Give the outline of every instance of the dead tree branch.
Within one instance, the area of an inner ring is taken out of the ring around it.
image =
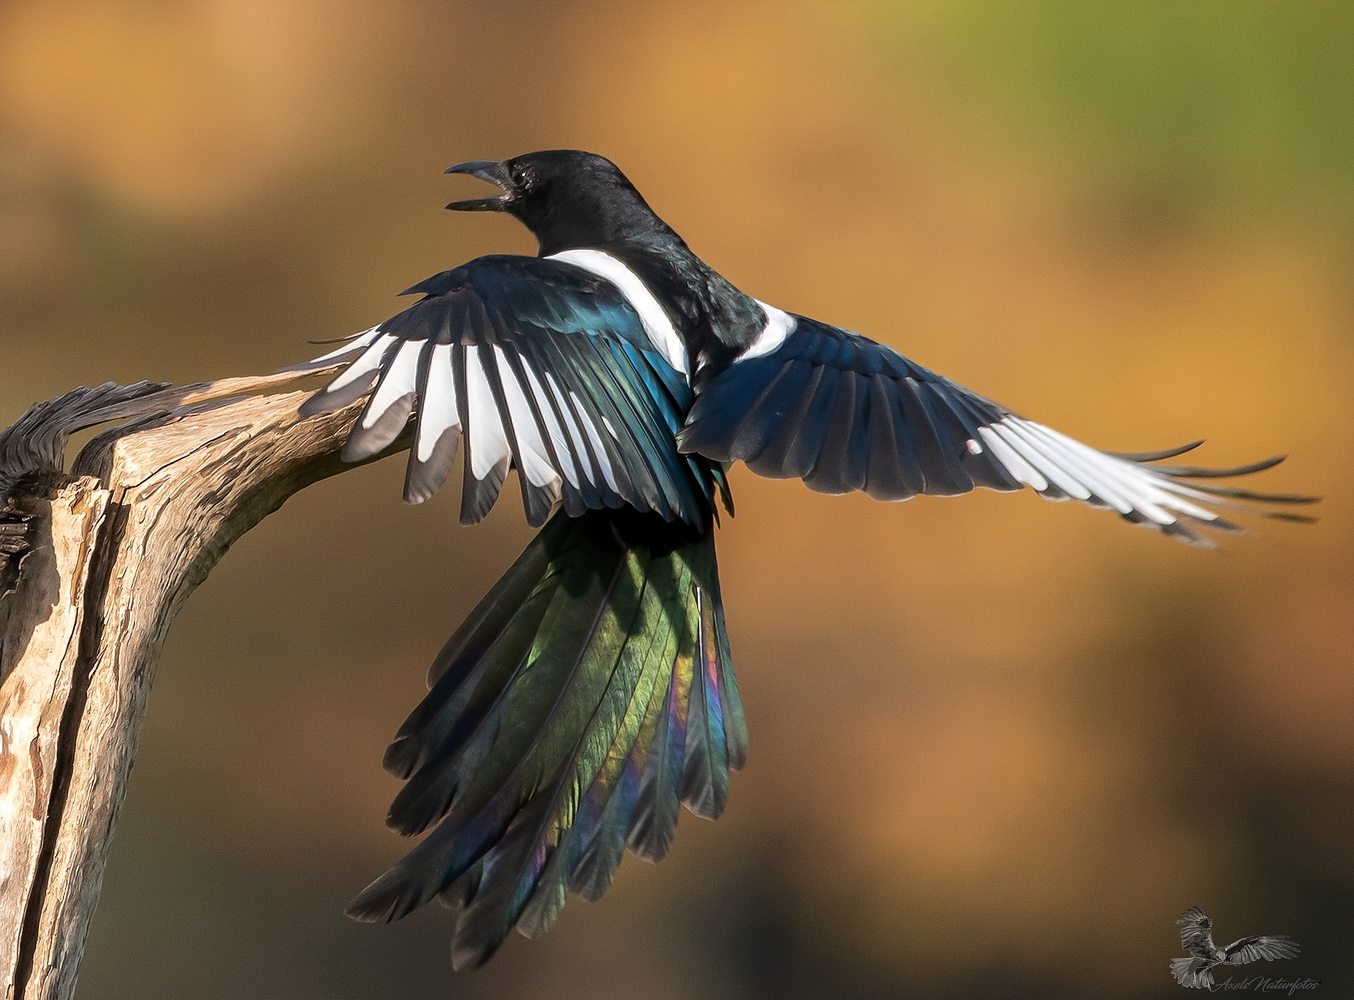
[[[296,411],[307,392],[260,393],[297,381],[294,373],[173,388],[149,383],[78,390],[32,408],[0,437],[0,965],[7,1000],[67,1000],[74,992],[78,965],[100,890],[105,860],[139,738],[150,686],[165,635],[177,610],[232,543],[302,487],[343,470],[337,451],[360,403],[339,412],[302,419]],[[92,439],[66,474],[63,457],[70,434],[105,422],[132,421]]]

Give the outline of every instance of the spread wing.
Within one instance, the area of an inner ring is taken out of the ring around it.
[[[1181,945],[1184,950],[1205,958],[1212,958],[1216,949],[1211,937],[1212,922],[1204,908],[1196,906],[1188,909],[1176,922],[1181,928]]]
[[[1243,965],[1262,959],[1270,961],[1298,957],[1299,947],[1296,942],[1285,936],[1249,936],[1232,943],[1224,949],[1226,955],[1222,964],[1233,965]]]
[[[1190,542],[1210,544],[1192,525],[1235,530],[1214,508],[1241,506],[1236,500],[1285,505],[1312,502],[1313,498],[1256,493],[1213,484],[1206,480],[1255,472],[1279,464],[1281,457],[1231,469],[1210,469],[1152,464],[1188,451],[1198,444],[1152,454],[1116,454],[1099,451],[1034,422],[913,363],[891,349],[852,332],[768,308],[769,323],[763,335],[731,363],[697,372],[695,401],[679,438],[680,449],[719,461],[743,460],[753,471],[771,478],[802,478],[811,489],[833,494],[863,490],[879,500],[905,500],[919,494],[958,495],[980,486],[1009,492],[1028,485],[1050,500],[1076,499]]]
[[[626,505],[692,524],[703,523],[712,502],[714,477],[705,462],[678,454],[674,441],[691,398],[686,382],[651,345],[639,317],[615,286],[567,263],[525,257],[487,256],[423,281],[406,292],[425,296],[407,309],[331,353],[298,368],[322,367],[344,359],[350,363],[331,383],[301,406],[304,414],[324,412],[348,405],[376,386],[343,448],[345,460],[360,461],[391,445],[418,411],[405,486],[405,500],[421,503],[445,483],[462,442],[465,453],[461,521],[478,522],[495,504],[510,465],[518,470],[528,522],[542,525],[558,500],[572,517],[589,510]]]

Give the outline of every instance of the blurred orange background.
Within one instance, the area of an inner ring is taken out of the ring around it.
[[[1354,8],[1342,3],[482,3],[208,0],[180,3],[7,1],[0,11],[0,421],[77,384],[262,373],[317,353],[307,342],[365,329],[399,307],[392,293],[481,252],[535,252],[513,220],[442,213],[470,184],[440,175],[448,163],[569,145],[608,154],[703,258],[748,292],[782,307],[857,329],[1027,415],[1103,448],[1143,451],[1207,435],[1212,465],[1292,453],[1256,487],[1325,494],[1315,527],[1265,522],[1213,553],[1189,549],[1084,508],[992,493],[890,506],[733,473],[740,514],[719,535],[728,619],[752,737],[751,758],[718,825],[687,816],[663,865],[627,861],[602,904],[570,903],[557,929],[532,944],[515,937],[483,972],[450,973],[446,914],[434,906],[390,928],[344,919],[344,902],[409,847],[381,824],[397,785],[378,766],[385,743],[420,696],[426,662],[529,537],[513,491],[481,528],[457,528],[455,488],[420,509],[400,505],[401,459],[356,470],[303,492],[241,541],[186,606],[169,637],[81,975],[84,998],[761,997],[1166,997],[1182,910],[1207,905],[1223,942],[1257,931],[1297,937],[1301,959],[1239,972],[1322,979],[1326,996],[1354,988],[1354,517]]]

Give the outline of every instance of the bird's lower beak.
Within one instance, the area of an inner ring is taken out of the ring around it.
[[[462,211],[504,211],[513,198],[513,185],[506,166],[502,162],[488,161],[465,161],[448,168],[445,173],[466,174],[489,182],[499,187],[504,193],[496,197],[459,200],[446,205],[448,209]]]

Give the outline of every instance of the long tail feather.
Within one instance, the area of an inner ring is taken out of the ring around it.
[[[455,968],[477,965],[487,960],[514,927],[530,937],[551,927],[571,890],[594,900],[608,888],[626,847],[651,861],[662,857],[671,841],[681,802],[702,816],[719,816],[727,797],[728,771],[745,760],[746,733],[728,652],[710,524],[702,531],[624,509],[590,512],[578,519],[556,514],[440,653],[430,673],[430,693],[403,726],[386,755],[387,768],[408,780],[391,809],[390,824],[404,834],[437,827],[398,864],[358,895],[347,912],[360,920],[393,920],[438,896],[459,913],[452,948]]]
[[[616,787],[612,789],[601,814],[590,830],[582,826],[576,839],[580,854],[573,861],[567,888],[591,901],[599,900],[610,885],[626,849],[626,836],[639,794],[645,763],[654,744],[659,719],[667,706],[666,664],[663,658],[655,657],[663,667],[662,683],[657,683],[652,687],[639,733],[624,760]],[[595,781],[590,793],[600,797],[606,795],[606,790]]]
[[[654,744],[642,772],[635,806],[626,835],[627,845],[633,853],[647,861],[657,862],[665,856],[674,835],[679,813],[679,785],[684,756],[690,698],[692,660],[679,657],[675,661],[665,700],[658,717]]]

